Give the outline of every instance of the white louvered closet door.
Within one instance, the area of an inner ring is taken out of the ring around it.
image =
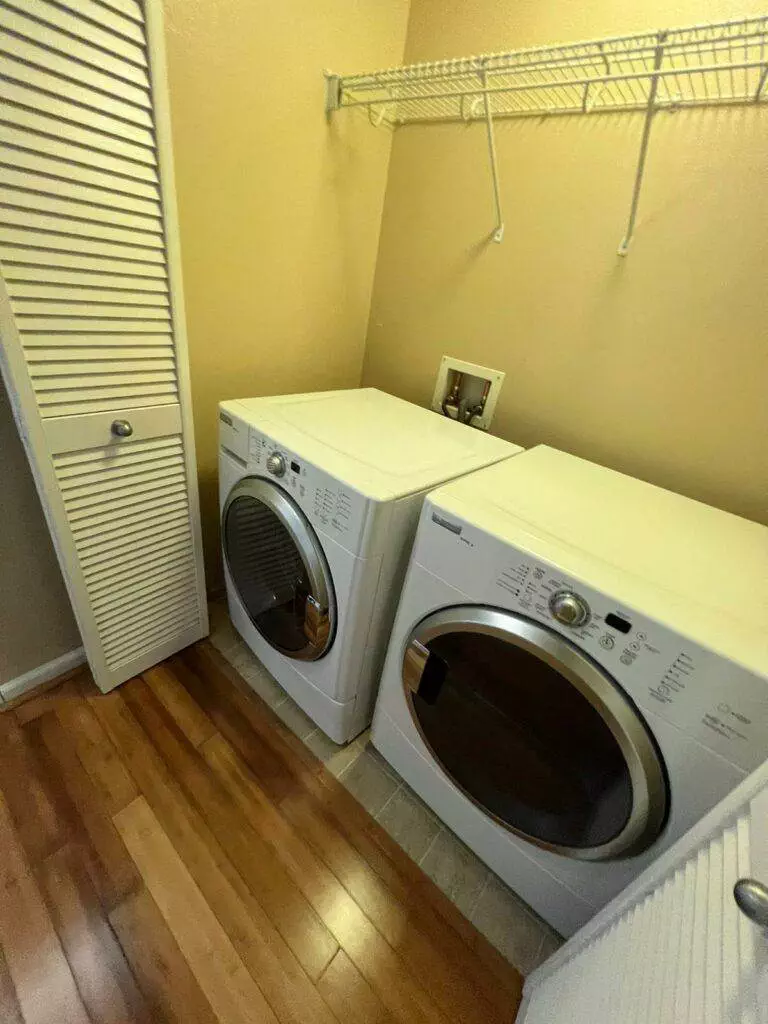
[[[207,623],[163,46],[160,0],[0,0],[0,335],[4,373],[96,681],[105,691],[207,633]]]
[[[768,767],[764,766],[687,834],[529,979],[526,988],[527,1003],[519,1024],[766,1024],[768,1020],[768,932],[738,910],[733,888],[738,879],[751,878],[768,886]]]

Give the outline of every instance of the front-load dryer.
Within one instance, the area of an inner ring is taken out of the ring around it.
[[[389,632],[425,492],[445,481],[517,454],[521,448],[371,388],[223,402],[219,407],[220,445],[219,467],[221,524],[226,588],[231,619],[241,636],[284,689],[331,738],[340,743],[350,740],[368,725]]]
[[[564,935],[572,933],[768,756],[768,529],[546,447],[537,447],[513,459],[437,489],[425,502],[385,664],[372,733],[373,743],[441,818],[521,896]]]

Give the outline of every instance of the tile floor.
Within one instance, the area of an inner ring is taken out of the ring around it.
[[[313,752],[466,916],[523,975],[529,973],[560,946],[562,939],[525,904],[441,822],[372,746],[367,731],[346,747],[341,747],[325,736],[273,679],[240,638],[229,620],[225,604],[217,602],[210,605],[211,641],[285,723]]]

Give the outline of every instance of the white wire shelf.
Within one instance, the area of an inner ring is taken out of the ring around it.
[[[394,128],[408,124],[485,121],[496,222],[490,238],[500,243],[505,231],[494,130],[494,119],[553,115],[592,114],[611,111],[645,111],[645,115],[627,225],[618,253],[625,256],[634,231],[653,118],[658,110],[736,104],[759,105],[768,99],[768,14],[762,16],[569,44],[540,47],[412,65],[347,76],[326,73],[326,114],[349,108],[363,109],[373,124]]]
[[[768,15],[738,20],[564,45],[549,46],[404,66],[371,73],[329,77],[329,109],[367,107],[373,122],[395,126],[416,122],[462,121],[485,118],[484,97],[487,93],[492,117],[514,117],[646,109],[653,80],[658,80],[656,106],[661,108],[761,102],[767,98],[766,80],[768,68]]]

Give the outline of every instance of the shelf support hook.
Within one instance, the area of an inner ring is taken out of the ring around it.
[[[654,64],[650,82],[643,129],[633,190],[629,217],[626,231],[617,252],[621,256],[626,256],[629,244],[633,235],[647,155],[653,117],[656,110],[656,103],[659,81],[659,74],[664,54],[664,46],[667,36],[667,31],[662,31],[657,34],[657,44],[654,54]]]
[[[762,94],[768,78],[768,63],[762,68],[757,87],[755,91],[754,100],[755,103],[760,102]]]
[[[485,116],[487,139],[489,152],[496,217],[496,226],[491,236],[494,242],[500,243],[503,239],[505,229],[501,204],[497,156],[495,142],[494,128],[489,95],[487,87],[487,71],[484,69],[479,72],[483,90],[483,103]]]

